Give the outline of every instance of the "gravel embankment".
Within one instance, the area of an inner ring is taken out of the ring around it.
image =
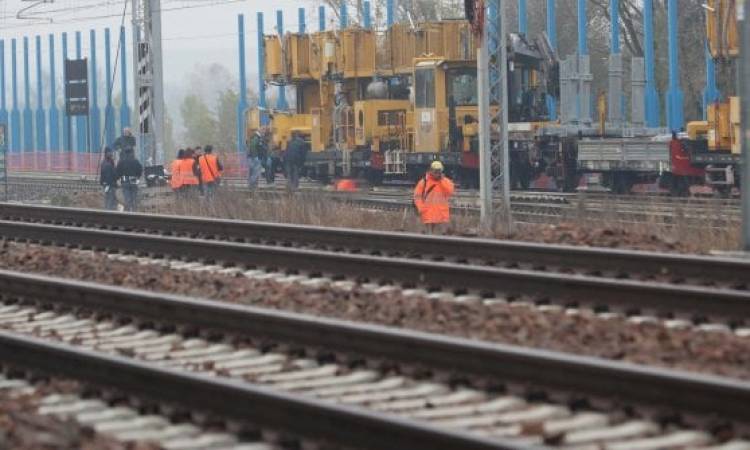
[[[376,295],[357,286],[348,291],[323,287],[313,287],[233,276],[169,269],[152,265],[142,265],[113,261],[102,255],[87,255],[63,249],[5,242],[0,249],[0,266],[4,268],[129,287],[209,298],[231,302],[385,325],[582,354],[612,359],[750,379],[750,339],[723,332],[701,332],[683,329],[669,329],[658,323],[633,323],[620,318],[604,319],[586,311],[573,316],[561,311],[540,311],[536,308],[503,304],[458,303],[431,300],[421,296],[405,297],[398,291]]]
[[[42,415],[38,411],[42,398],[52,394],[78,394],[81,388],[73,382],[51,380],[45,383],[36,385],[34,391],[18,396],[7,390],[0,390],[0,449],[35,450],[45,449],[122,450],[156,450],[161,448],[153,444],[132,442],[128,443],[117,442],[110,438],[97,433],[90,427],[80,425],[72,420],[61,419],[52,415]]]

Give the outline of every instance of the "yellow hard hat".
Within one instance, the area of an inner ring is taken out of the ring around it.
[[[430,170],[437,170],[442,171],[445,169],[444,168],[443,164],[439,161],[435,160],[437,161],[433,161],[430,166]]]

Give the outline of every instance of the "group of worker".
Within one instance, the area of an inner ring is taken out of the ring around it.
[[[177,196],[182,198],[189,197],[202,193],[208,197],[212,197],[220,184],[222,173],[224,169],[218,157],[214,154],[212,145],[205,145],[201,151],[200,145],[194,148],[179,149],[175,160],[171,163],[170,170],[171,174],[170,185]]]
[[[104,150],[104,156],[100,168],[100,183],[103,189],[105,210],[117,210],[117,203],[116,191],[119,186],[122,190],[124,209],[132,212],[137,210],[138,188],[138,183],[143,174],[143,167],[135,155],[135,139],[130,128],[124,128],[122,135],[115,140],[111,147],[107,146]]]
[[[308,145],[299,133],[294,130],[284,152],[272,150],[268,144],[269,131],[264,127],[255,131],[247,144],[248,180],[248,188],[252,190],[257,189],[262,170],[265,172],[265,179],[267,184],[273,184],[275,180],[275,175],[279,167],[283,167],[288,190],[298,190],[301,171],[305,163]]]
[[[122,135],[109,147],[105,148],[103,161],[101,165],[100,182],[104,190],[104,209],[113,210],[117,208],[116,188],[122,187],[125,211],[137,211],[138,182],[143,173],[143,167],[134,154],[135,140],[130,129],[125,128]],[[184,198],[203,193],[208,197],[213,196],[220,183],[224,168],[210,145],[205,145],[201,151],[200,147],[180,149],[175,160],[171,164],[171,186],[177,195]],[[300,171],[304,164],[307,151],[305,142],[297,132],[293,134],[283,154],[269,153],[264,130],[257,130],[248,144],[248,186],[252,189],[257,188],[261,170],[265,169],[267,183],[273,184],[278,164],[283,164],[289,189],[296,190],[299,184]],[[413,194],[414,205],[422,222],[430,233],[439,233],[450,220],[450,200],[455,190],[454,184],[444,173],[444,165],[439,161],[433,161],[424,177],[417,182]],[[115,164],[115,152],[120,154]]]

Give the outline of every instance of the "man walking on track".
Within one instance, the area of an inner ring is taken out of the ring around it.
[[[444,167],[440,161],[433,161],[428,172],[417,184],[414,191],[414,203],[420,215],[421,221],[427,228],[430,234],[441,232],[444,225],[450,222],[450,205],[449,201],[454,192],[454,184],[449,178],[443,175]]]

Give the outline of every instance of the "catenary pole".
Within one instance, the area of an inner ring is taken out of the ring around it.
[[[742,213],[742,245],[745,252],[750,251],[750,126],[750,28],[747,23],[746,15],[750,10],[750,0],[739,0],[737,16],[741,32],[741,42],[740,81],[739,92],[741,104],[742,150],[742,197],[741,201]]]

